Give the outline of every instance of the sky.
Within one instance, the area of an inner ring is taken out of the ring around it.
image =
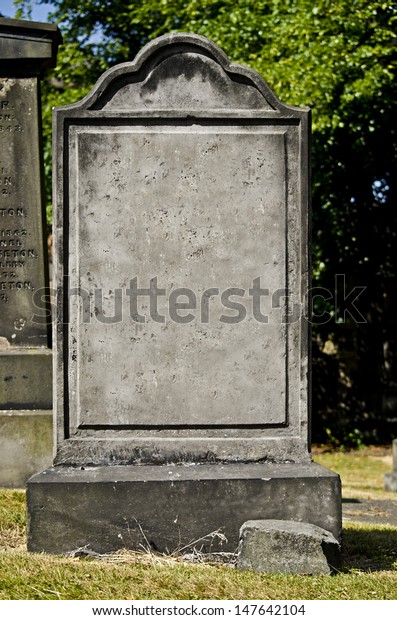
[[[31,20],[41,22],[48,22],[48,14],[53,11],[54,8],[52,4],[49,2],[45,4],[36,4],[36,0],[31,0],[32,8],[32,15]],[[0,13],[3,17],[10,18],[15,18],[16,9],[13,3],[13,0],[0,0]],[[89,40],[90,43],[98,43],[101,39],[101,35],[98,33],[94,33]]]
[[[53,9],[51,4],[42,5],[38,5],[32,0],[32,21],[42,21],[46,23],[48,14]],[[0,0],[0,13],[5,17],[14,18],[15,16],[16,9],[13,3],[13,0]]]

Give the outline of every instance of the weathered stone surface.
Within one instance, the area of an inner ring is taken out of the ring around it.
[[[20,346],[27,347],[48,346],[48,322],[35,322],[33,318],[38,312],[34,303],[34,293],[48,285],[45,268],[47,251],[43,237],[43,222],[39,125],[37,77],[15,78],[0,77],[0,279],[1,337],[6,339],[11,347]]]
[[[48,349],[18,349],[14,348],[6,352],[0,352],[0,402],[3,409],[16,410],[25,410],[52,409],[52,352]]]
[[[392,444],[393,464],[393,468],[392,472],[386,473],[384,476],[384,487],[386,491],[397,492],[397,439],[394,439]]]
[[[322,574],[329,575],[340,567],[340,544],[331,532],[310,523],[299,522],[298,520],[250,520],[243,524],[240,531],[240,537],[237,566],[242,569],[251,569],[259,572],[276,573],[317,575]]]
[[[42,155],[40,150],[41,140],[39,129],[41,123],[38,93],[38,75],[45,63],[55,61],[58,44],[61,38],[57,26],[0,18],[0,308],[1,312],[0,327],[0,347],[48,347],[49,319],[48,308],[43,307],[39,291],[48,286],[47,243],[43,230],[45,222],[43,203]]]
[[[134,61],[109,69],[83,101],[55,110],[54,187],[55,282],[57,291],[56,368],[57,435],[55,466],[28,481],[29,550],[64,553],[85,545],[102,553],[126,546],[136,549],[146,539],[157,549],[169,552],[222,528],[229,541],[226,549],[236,551],[240,525],[251,518],[297,519],[318,525],[341,537],[340,477],[311,463],[309,439],[308,298],[310,249],[308,243],[309,201],[309,111],[283,105],[256,72],[231,63],[221,50],[205,38],[185,33],[161,37],[144,48]]]
[[[89,324],[80,325],[81,303],[70,304],[70,331],[72,340],[78,325],[78,337],[69,357],[72,424],[87,428],[99,425],[117,431],[117,427],[161,427],[166,422],[171,427],[264,426],[287,424],[286,326],[281,323],[281,309],[272,312],[269,295],[262,303],[262,312],[271,315],[269,324],[260,323],[253,317],[248,292],[258,274],[270,292],[286,289],[286,251],[285,130],[238,128],[232,133],[218,125],[214,127],[174,127],[167,132],[162,128],[71,127],[71,159],[78,162],[70,189],[71,218],[68,231],[78,247],[71,260],[71,284],[93,294],[93,281],[104,302],[91,308]],[[149,317],[144,296],[138,312],[147,321],[134,323],[130,313],[129,280],[137,276],[137,287],[146,289],[154,275],[159,289],[165,291],[158,298],[158,319]],[[221,294],[232,286],[244,292],[240,307],[246,315],[239,323],[224,322],[234,315],[221,302]],[[179,301],[189,308],[175,311],[165,303],[179,286]],[[117,291],[125,297],[113,322],[99,321],[101,309],[106,316],[114,316]],[[214,293],[207,298],[208,314],[202,300],[209,289]],[[107,359],[107,364],[92,364],[97,359]],[[104,197],[103,208],[98,208],[98,197]],[[188,317],[188,322],[174,322],[179,317]]]
[[[16,411],[0,410],[0,487],[24,488],[27,481],[33,474],[51,465],[53,442],[53,418],[51,410],[20,410]]]
[[[221,50],[204,38],[192,35],[174,35],[160,38],[148,45],[134,61],[109,70],[82,102],[55,110],[55,230],[57,245],[55,272],[59,287],[67,276],[70,288],[58,296],[57,373],[58,430],[56,463],[67,465],[136,463],[242,461],[310,462],[308,439],[307,368],[308,328],[306,320],[308,196],[308,111],[283,106],[256,72],[230,63]]]
[[[397,492],[397,472],[393,471],[392,472],[386,473],[384,476],[384,487],[386,491],[395,492]]]
[[[80,469],[61,467],[51,468],[31,478],[28,484],[29,527],[28,546],[31,551],[58,553],[66,553],[83,546],[104,554],[124,547],[136,549],[146,544],[142,532],[152,546],[162,552],[170,552],[219,530],[227,536],[227,543],[209,539],[197,543],[196,547],[206,551],[237,551],[240,526],[249,519],[295,519],[326,527],[339,541],[341,534],[340,480],[337,475],[316,464],[306,465],[267,465],[249,464],[170,466],[109,466]]]

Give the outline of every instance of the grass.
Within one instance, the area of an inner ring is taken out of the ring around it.
[[[129,561],[127,553],[124,561],[113,562],[72,558],[53,557],[42,555],[28,555],[26,551],[14,550],[0,552],[0,590],[2,599],[73,599],[114,600],[133,599],[137,600],[154,599],[160,600],[229,599],[235,600],[256,599],[262,600],[293,599],[395,599],[397,592],[397,573],[390,570],[370,572],[355,568],[332,577],[320,577],[258,574],[250,571],[243,572],[226,566],[196,565],[176,561],[170,564],[161,561],[141,562],[132,554]],[[358,552],[354,535],[350,543]],[[383,529],[385,537],[392,532]],[[360,533],[371,533],[363,528]],[[396,529],[394,535],[394,543],[397,536]]]
[[[23,491],[0,490],[0,599],[125,600],[169,599],[182,600],[206,599],[211,600],[266,600],[283,599],[287,600],[356,599],[394,600],[397,596],[397,527],[347,522],[344,526],[344,566],[341,572],[332,577],[276,575],[259,574],[251,571],[241,571],[226,565],[194,564],[175,558],[164,558],[151,554],[139,554],[126,551],[102,559],[92,558],[71,558],[26,553],[25,495]],[[334,453],[321,450],[316,453],[314,460],[341,473],[345,491],[349,497],[385,498],[383,487],[383,473],[392,469],[386,455],[370,452]],[[397,499],[394,494],[386,494],[388,499]]]
[[[26,545],[26,517],[25,494],[23,491],[6,490],[0,488],[0,553],[5,549],[10,549],[19,548]]]
[[[384,499],[397,499],[392,493],[385,492],[383,478],[384,474],[392,470],[392,460],[391,449],[375,447],[368,447],[357,450],[348,452],[342,451],[332,451],[325,448],[314,448],[313,453],[314,460],[322,465],[339,473],[341,477],[343,486],[343,495],[344,499],[369,499],[373,500]]]

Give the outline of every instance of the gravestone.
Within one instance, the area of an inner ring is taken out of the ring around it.
[[[312,523],[341,538],[340,480],[337,475],[311,461],[309,439],[309,327],[307,317],[309,281],[309,111],[283,105],[256,72],[230,62],[223,52],[207,39],[190,33],[160,37],[145,47],[134,61],[116,66],[102,76],[90,94],[80,102],[55,110],[55,277],[57,285],[56,368],[57,445],[54,465],[28,482],[29,550],[63,553],[85,546],[101,553],[145,544],[164,552],[191,545],[206,550],[236,551],[241,524],[251,519],[283,519]]]
[[[56,25],[0,18],[0,310],[0,486],[23,486],[31,475],[52,462],[52,357],[50,347],[50,325],[48,308],[38,312],[38,299],[48,291],[48,269],[43,190],[39,80],[44,69],[55,64],[57,48],[61,38]]]
[[[384,477],[384,487],[386,491],[397,492],[397,439],[394,439],[392,443],[392,459],[393,467],[392,471],[385,474]]]

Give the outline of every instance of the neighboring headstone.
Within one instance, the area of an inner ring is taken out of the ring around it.
[[[259,572],[316,575],[323,574],[328,575],[333,573],[340,568],[341,561],[340,552],[340,544],[331,533],[315,525],[293,521],[266,520],[248,521],[241,528],[237,564],[237,568],[255,570]]]
[[[43,198],[43,173],[41,143],[41,122],[39,88],[40,75],[45,68],[54,65],[61,37],[57,27],[49,24],[0,18],[0,310],[0,486],[23,486],[31,475],[51,463],[52,453],[52,357],[50,347],[50,331],[49,306],[43,307],[42,296],[48,295],[48,259]]]
[[[384,487],[386,491],[397,492],[397,439],[394,439],[392,444],[393,464],[393,469],[391,472],[384,474]]]
[[[135,61],[111,68],[82,102],[55,110],[55,275],[57,286],[56,376],[57,436],[55,466],[30,479],[28,486],[29,550],[62,553],[84,546],[103,552],[146,544],[169,552],[221,529],[229,541],[222,549],[236,551],[241,524],[250,519],[294,519],[320,525],[339,539],[342,530],[339,476],[311,462],[309,439],[309,331],[307,317],[309,278],[309,111],[283,105],[255,71],[230,63],[224,53],[207,39],[188,33],[159,37],[143,49]],[[216,551],[218,543],[200,541],[197,545]]]

